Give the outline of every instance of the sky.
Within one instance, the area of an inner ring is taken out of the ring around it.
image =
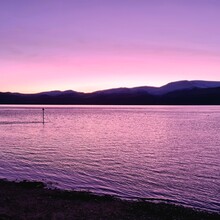
[[[119,87],[156,86],[160,86],[172,81],[185,80],[201,80],[220,81],[220,0],[214,0],[30,0],[0,0],[0,91],[31,93],[43,91],[58,90],[71,90],[86,92]]]

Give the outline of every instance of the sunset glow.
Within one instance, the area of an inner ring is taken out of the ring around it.
[[[28,93],[52,90],[73,90],[87,92],[117,87],[132,87],[149,85],[154,86],[160,86],[169,82],[181,80],[205,80],[220,81],[220,28],[219,24],[220,14],[220,3],[215,0],[196,0],[176,1],[172,0],[140,1],[131,0],[125,1],[119,0],[99,1],[101,0],[45,1],[41,0],[35,1],[22,0],[20,1],[5,1],[0,3],[0,74],[1,78],[0,83],[1,91],[21,92]]]

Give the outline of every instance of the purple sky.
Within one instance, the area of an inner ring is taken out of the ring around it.
[[[30,0],[0,0],[0,91],[37,92],[57,89],[62,90],[72,89],[78,91],[91,91],[116,87],[131,87],[147,85],[159,86],[169,82],[186,79],[191,80],[195,79],[220,81],[220,0],[214,0]]]

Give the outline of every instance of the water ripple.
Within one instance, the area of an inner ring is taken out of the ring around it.
[[[220,107],[206,106],[171,107],[167,106],[116,107],[112,106],[88,107],[81,106],[58,108],[54,105],[45,109],[46,123],[42,124],[41,112],[36,108],[21,107],[8,107],[0,108],[0,178],[41,180],[53,183],[56,187],[67,189],[89,190],[96,193],[103,193],[117,196],[126,199],[140,199],[169,202],[211,211],[220,211],[220,169],[220,150],[219,146],[220,140]]]

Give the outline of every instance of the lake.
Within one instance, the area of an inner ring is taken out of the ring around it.
[[[126,199],[146,198],[159,200],[210,211],[220,211],[220,106],[45,106],[45,124],[42,123],[42,106],[2,106],[0,108],[0,178],[6,178],[10,180],[40,180],[62,189],[88,190],[100,194],[110,194]]]

